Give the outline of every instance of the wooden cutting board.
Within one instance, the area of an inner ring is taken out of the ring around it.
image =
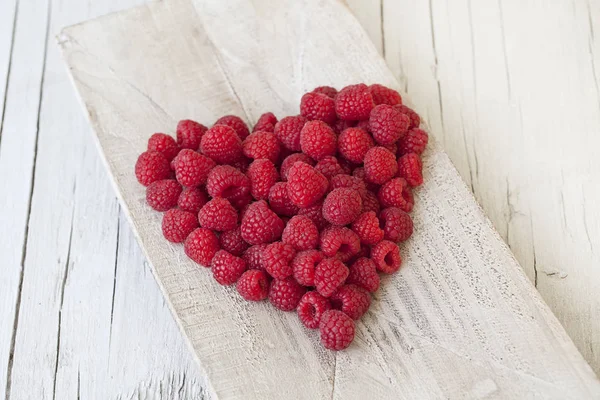
[[[267,303],[253,304],[241,300],[234,289],[216,285],[209,271],[192,263],[185,255],[181,245],[172,245],[163,239],[160,227],[161,215],[145,205],[145,189],[136,182],[133,166],[152,132],[173,132],[178,120],[190,117],[208,125],[223,114],[238,114],[253,124],[261,113],[270,109],[279,117],[297,113],[300,94],[318,85],[343,86],[355,82],[380,83],[398,88],[398,84],[353,16],[340,0],[165,0],[65,28],[58,38],[75,85],[97,136],[98,144],[119,197],[177,321],[207,377],[211,397],[249,399],[320,399],[557,398],[600,398],[600,384],[554,316],[546,306],[471,195],[444,152],[433,142],[424,158],[425,185],[416,192],[415,234],[401,249],[405,261],[399,274],[384,278],[370,310],[357,325],[357,338],[348,350],[336,353],[323,350],[316,331],[306,331],[293,313],[279,312]]]

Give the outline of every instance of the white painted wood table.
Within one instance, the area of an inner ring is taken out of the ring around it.
[[[120,208],[97,152],[89,126],[78,103],[53,37],[64,26],[138,4],[143,1],[1,0],[0,5],[0,280],[0,391],[7,399],[134,398],[188,399],[209,397],[210,389],[178,329]],[[600,161],[595,154],[600,142],[600,45],[593,32],[599,32],[600,6],[597,2],[461,1],[456,2],[403,0],[352,1],[350,6],[423,117],[526,272],[596,373],[600,372],[600,205]],[[482,384],[464,397],[492,395],[495,389]]]

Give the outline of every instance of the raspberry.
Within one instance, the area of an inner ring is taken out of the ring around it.
[[[242,198],[250,192],[250,179],[239,170],[229,165],[220,165],[213,168],[208,175],[206,182],[206,187],[208,194],[212,197],[222,197],[231,201]]]
[[[142,185],[147,186],[156,181],[166,179],[171,175],[171,171],[169,162],[163,154],[155,151],[146,151],[139,156],[135,165],[135,174],[138,181]]]
[[[336,258],[326,258],[317,265],[315,269],[315,278],[314,276],[315,287],[318,292],[325,297],[330,297],[344,282],[349,274],[349,270],[343,262]]]
[[[355,328],[354,321],[347,315],[341,311],[337,310],[328,310],[323,314],[319,325],[320,333],[320,339],[323,346],[328,349],[337,351],[347,348],[353,340],[355,335]]]
[[[389,274],[396,272],[400,268],[401,260],[400,252],[398,246],[393,242],[387,240],[383,240],[372,248],[371,257],[376,266],[377,270]]]
[[[229,164],[231,166],[235,168],[244,173],[246,172],[251,162],[252,161],[248,158],[244,156],[241,157],[241,158]]]
[[[247,175],[250,180],[251,186],[251,194],[255,199],[259,200],[268,198],[270,190],[279,179],[279,174],[274,164],[269,159],[257,159],[248,167]]]
[[[340,119],[339,119],[333,124],[332,125],[332,129],[338,134],[340,134],[346,129],[357,126],[357,121],[348,121]]]
[[[258,245],[255,245],[248,248],[244,253],[242,257],[246,262],[248,269],[254,269],[265,270],[265,269],[262,263],[262,251],[266,248],[267,244],[262,244]]]
[[[393,144],[407,132],[410,124],[410,118],[406,115],[402,113],[396,108],[389,105],[382,104],[375,107],[371,112],[369,119],[369,128],[376,142],[384,146]]]
[[[393,154],[397,154],[397,147],[396,143],[391,143],[393,144],[386,145],[382,145],[382,147],[386,148],[388,150]]]
[[[296,280],[303,286],[314,286],[315,266],[322,261],[325,257],[321,251],[315,250],[305,250],[297,253],[292,263],[293,275]]]
[[[390,207],[397,207],[409,213],[412,209],[412,205],[414,202],[412,195],[405,179],[401,178],[395,178],[382,185],[378,192],[378,198],[381,206],[385,208]]]
[[[174,138],[169,135],[162,133],[155,133],[149,138],[148,143],[148,151],[156,151],[161,153],[170,161],[176,156],[179,151],[179,147],[176,142]]]
[[[333,99],[325,94],[315,93],[313,92],[304,94],[301,99],[300,108],[301,115],[305,117],[309,120],[319,120],[329,124],[334,122],[337,118],[335,108],[335,103]]]
[[[318,229],[311,219],[306,216],[296,215],[289,220],[282,234],[282,241],[293,246],[297,251],[313,249],[316,248],[319,242],[319,233]]]
[[[363,288],[372,293],[378,290],[380,282],[380,279],[374,263],[370,258],[363,257],[355,261],[349,269],[349,274],[346,280],[346,284],[354,284]]]
[[[198,220],[195,214],[185,211],[177,209],[170,209],[164,214],[162,222],[162,231],[164,236],[168,241],[176,243],[183,242],[192,231],[198,227]]]
[[[358,122],[355,127],[363,130],[369,133],[370,133],[369,120],[367,119],[368,120],[363,120]]]
[[[176,129],[177,143],[182,149],[187,149],[198,150],[200,146],[201,139],[208,128],[200,123],[190,120],[181,120],[178,124]]]
[[[276,279],[283,279],[292,275],[293,271],[291,263],[295,256],[296,252],[292,245],[281,242],[273,242],[265,247],[261,256],[262,264],[269,274]]]
[[[342,226],[352,223],[360,214],[362,210],[362,200],[358,191],[351,188],[337,188],[328,194],[324,201],[322,210],[324,218],[332,224]]]
[[[398,208],[391,207],[383,210],[380,214],[380,218],[383,223],[384,237],[387,240],[394,242],[401,242],[406,240],[413,234],[413,222],[409,214]]]
[[[338,162],[343,171],[344,174],[349,175],[350,175],[355,167],[355,166],[350,163],[346,160],[342,158],[338,160]]]
[[[423,183],[422,168],[422,162],[420,158],[417,154],[413,153],[409,153],[402,156],[398,159],[398,175],[406,179],[406,180],[410,186],[415,187],[419,186]]]
[[[367,190],[364,181],[359,178],[350,175],[344,174],[339,174],[331,178],[330,182],[329,189],[332,190],[339,188],[350,188],[356,190],[359,194],[362,200],[366,196]]]
[[[281,164],[280,171],[282,180],[288,180],[289,169],[293,166],[293,164],[299,161],[314,167],[314,161],[310,157],[303,153],[293,153],[285,158]]]
[[[328,299],[324,297],[315,291],[310,291],[305,294],[300,301],[297,307],[298,316],[304,326],[310,329],[314,329],[318,328],[320,320],[321,320],[323,313],[331,309],[331,305]]]
[[[234,284],[242,275],[247,269],[245,261],[241,258],[233,255],[224,250],[219,250],[214,256],[211,263],[211,267],[214,279],[219,283],[226,286]]]
[[[178,198],[182,190],[181,186],[175,180],[169,179],[156,181],[148,186],[146,190],[146,201],[151,207],[157,211],[166,211],[176,206]]]
[[[252,159],[270,159],[274,164],[278,162],[280,151],[280,143],[274,133],[261,131],[258,131],[251,134],[243,141],[243,151],[246,156]]]
[[[242,157],[242,142],[233,128],[225,125],[216,125],[206,131],[206,132],[202,137],[200,144],[200,149],[203,154],[220,164],[225,164],[232,163],[238,160]]]
[[[280,238],[284,227],[284,223],[268,206],[265,200],[261,200],[250,204],[242,219],[241,226],[241,233],[244,240],[249,244],[253,245],[272,242]]]
[[[237,226],[238,215],[236,210],[227,199],[216,197],[211,200],[202,207],[198,214],[199,225],[205,228],[220,231],[228,231],[233,229]]]
[[[261,115],[253,128],[253,132],[259,131],[274,132],[274,128],[278,121],[274,114],[270,112],[268,112]]]
[[[347,128],[339,135],[338,140],[339,152],[345,159],[353,163],[358,164],[362,163],[366,154],[374,145],[373,139],[369,133],[362,129],[358,128]]]
[[[373,245],[384,239],[384,231],[380,227],[380,222],[375,212],[373,210],[362,214],[353,222],[352,229],[359,237],[362,243],[369,245]]]
[[[297,206],[292,203],[287,190],[287,182],[277,182],[270,188],[268,198],[271,209],[276,213],[280,215],[287,216],[292,216],[297,214],[299,210]]]
[[[338,227],[334,226],[326,229],[321,233],[320,242],[321,251],[328,257],[336,257],[344,262],[349,260],[361,250],[360,239],[353,231],[345,227]]]
[[[419,128],[420,124],[420,118],[418,114],[413,110],[407,106],[398,104],[398,105],[394,106],[401,111],[403,113],[409,116],[411,123],[409,129]]]
[[[395,157],[395,155],[388,150],[382,147],[374,147],[365,154],[364,165],[365,176],[367,181],[380,185],[385,183],[396,175],[398,166]]]
[[[318,161],[327,156],[334,156],[337,150],[337,137],[331,128],[325,122],[319,121],[308,121],[301,130],[300,139],[300,143],[302,151],[312,158]]]
[[[236,284],[236,289],[245,300],[252,301],[260,301],[265,299],[268,297],[269,289],[269,281],[265,272],[260,270],[247,270],[241,275]]]
[[[332,156],[327,156],[323,158],[316,164],[315,169],[325,176],[328,180],[339,174],[343,174],[344,170],[338,161],[336,157]]]
[[[358,253],[357,253],[347,262],[350,264],[354,263],[357,260],[361,258],[366,257],[366,258],[370,257],[371,247],[367,245],[361,244],[361,247]]]
[[[298,212],[299,215],[308,216],[306,217],[310,218],[320,231],[328,225],[328,223],[323,216],[322,211],[322,207],[323,203],[320,201],[311,206],[305,208],[301,208]]]
[[[327,190],[328,182],[326,177],[311,166],[301,162],[296,162],[290,169],[288,175],[288,183],[287,188],[289,197],[295,205],[302,208],[311,206],[321,199]]]
[[[342,311],[354,320],[358,320],[368,309],[370,307],[371,299],[369,292],[363,288],[352,284],[346,284],[339,288],[330,298],[332,308]]]
[[[191,212],[197,214],[204,204],[208,203],[208,197],[206,193],[198,188],[194,187],[190,187],[188,188],[184,188],[179,197],[177,203],[178,207],[183,210]]]
[[[227,251],[232,254],[236,256],[241,256],[248,249],[249,245],[242,239],[240,228],[238,228],[228,231],[224,232],[220,235],[219,240],[220,248]]]
[[[371,94],[376,105],[384,104],[389,105],[393,105],[402,104],[402,98],[398,92],[385,86],[378,84],[374,84],[369,86],[369,90]]]
[[[363,200],[363,212],[365,212],[374,211],[377,215],[379,212],[381,207],[379,201],[377,197],[373,192],[369,191],[367,191]]]
[[[220,250],[219,239],[213,231],[205,228],[197,228],[188,235],[184,243],[184,250],[186,255],[191,259],[202,266],[209,267],[212,260],[217,251]]]
[[[272,281],[269,293],[269,299],[272,305],[281,310],[286,311],[291,311],[295,309],[306,291],[306,289],[295,281],[291,276],[282,280],[276,279]]]
[[[246,124],[240,117],[233,115],[227,115],[220,118],[216,121],[214,125],[225,125],[231,127],[236,133],[241,140],[244,140],[249,134],[249,130]]]
[[[335,106],[336,112],[339,118],[345,120],[363,120],[369,118],[369,115],[374,106],[373,98],[365,84],[358,84],[356,85],[351,85],[344,88],[336,95],[335,102]]]
[[[335,88],[328,86],[320,86],[315,88],[312,92],[315,93],[323,94],[333,99],[337,95],[337,91]]]
[[[184,186],[189,187],[197,186],[205,183],[210,172],[215,166],[215,162],[211,159],[190,149],[183,149],[175,158],[172,163],[175,173],[177,181]]]
[[[274,132],[281,143],[290,150],[295,151],[301,151],[300,142],[300,133],[304,125],[308,120],[304,117],[300,115],[298,116],[289,116],[282,119],[275,125]]]
[[[408,131],[398,142],[398,149],[399,155],[404,155],[410,153],[415,153],[419,155],[423,153],[428,143],[428,135],[425,131],[421,129],[416,128]]]

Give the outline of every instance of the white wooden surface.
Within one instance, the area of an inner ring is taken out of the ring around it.
[[[0,110],[2,118],[0,142],[0,216],[2,235],[0,246],[0,390],[8,398],[170,398],[199,398],[207,387],[171,317],[124,218],[119,216],[118,206],[67,78],[52,37],[63,26],[136,3],[132,1],[102,2],[57,1],[7,0],[0,2]],[[592,366],[598,371],[598,246],[600,241],[598,163],[593,157],[600,122],[597,86],[598,41],[594,41],[593,24],[599,21],[596,3],[545,4],[504,1],[461,3],[448,9],[443,2],[392,1],[350,2],[356,14],[417,107],[426,117],[436,135],[529,275]],[[493,386],[483,380],[470,397],[491,393]],[[422,340],[407,333],[407,337],[422,347]],[[548,344],[539,338],[540,352]],[[192,77],[195,71],[179,71]]]

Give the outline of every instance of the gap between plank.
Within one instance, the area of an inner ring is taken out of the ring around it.
[[[14,47],[16,27],[17,17],[18,19],[19,0],[16,0],[14,13],[13,17],[13,21],[12,32],[8,63],[6,79],[4,90],[4,97],[0,121],[0,147],[1,147],[3,127],[5,115],[6,107],[8,92],[8,87],[11,74],[12,62]]]

